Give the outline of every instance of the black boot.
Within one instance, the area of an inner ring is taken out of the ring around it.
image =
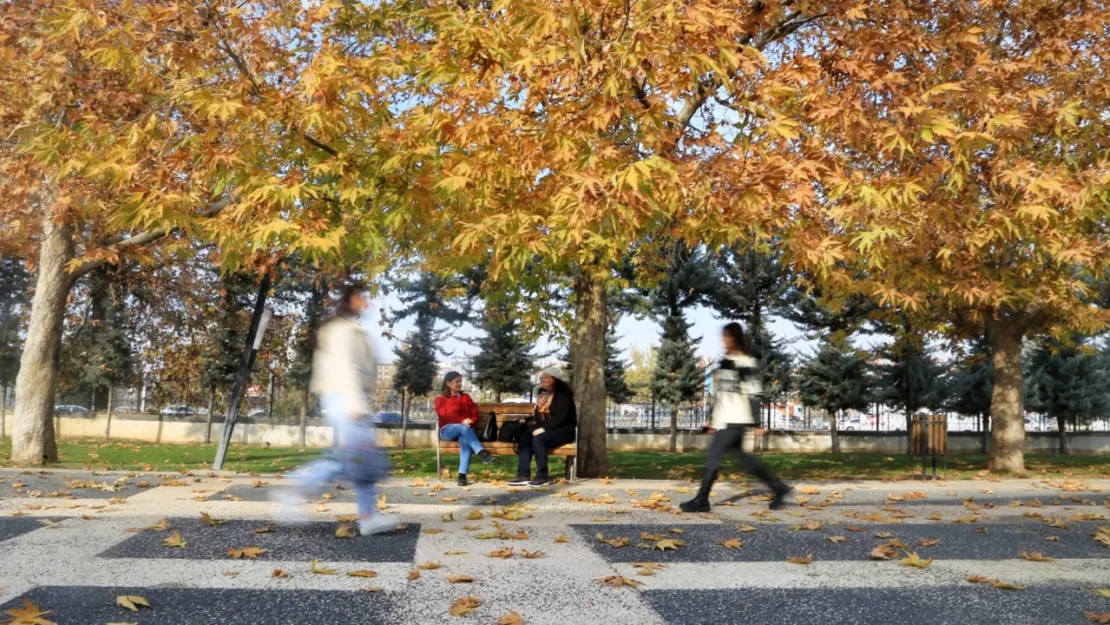
[[[458,486],[464,487],[468,485],[467,474],[463,473],[458,473]]]
[[[679,506],[682,511],[692,513],[701,513],[710,512],[709,495],[711,491],[712,487],[718,476],[718,471],[714,471],[704,474],[701,486],[696,496],[691,500],[683,503]]]
[[[478,454],[479,458],[486,464],[489,464],[495,461],[495,457],[491,453],[491,452],[483,448]]]
[[[791,493],[793,489],[784,483],[780,482],[772,486],[774,492],[772,501],[769,505],[770,510],[779,510],[785,507],[785,498]]]

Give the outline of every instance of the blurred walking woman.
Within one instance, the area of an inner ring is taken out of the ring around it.
[[[771,510],[780,509],[791,489],[769,470],[756,456],[746,453],[742,447],[744,435],[758,427],[758,397],[762,391],[757,375],[759,361],[747,353],[747,343],[743,329],[738,323],[730,323],[723,329],[723,343],[725,354],[713,375],[714,401],[712,411],[711,429],[715,432],[707,456],[705,471],[700,489],[695,498],[679,505],[684,512],[710,512],[709,497],[712,487],[718,476],[724,452],[732,450],[737,453],[744,469],[758,478],[771,488],[773,495]]]
[[[317,331],[310,390],[318,395],[325,418],[339,439],[339,446],[334,456],[317,461],[304,468],[294,479],[293,492],[281,496],[284,516],[296,518],[294,507],[302,502],[304,497],[318,496],[328,484],[338,479],[352,481],[358,504],[360,534],[367,535],[391,531],[397,527],[399,518],[381,514],[377,510],[377,483],[387,476],[389,468],[385,453],[377,446],[371,420],[369,399],[374,393],[377,369],[369,336],[357,321],[362,313],[369,308],[364,287],[357,284],[344,288],[334,317]]]
[[[463,379],[460,373],[453,371],[446,374],[444,378],[441,395],[435,398],[435,409],[438,419],[440,439],[447,441],[459,441],[460,461],[458,473],[458,486],[468,486],[467,476],[472,455],[476,454],[488,464],[494,460],[492,454],[482,446],[473,428],[478,419],[477,406],[469,395],[461,390]]]
[[[560,368],[551,367],[540,372],[540,390],[537,396],[532,419],[527,421],[518,444],[518,475],[509,485],[540,487],[549,483],[548,451],[575,441],[577,416],[573,392],[565,380],[565,375]],[[530,479],[532,457],[536,460],[536,478]]]

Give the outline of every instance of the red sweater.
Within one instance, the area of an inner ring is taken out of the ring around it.
[[[440,395],[435,398],[435,408],[438,418],[438,423],[440,428],[450,424],[460,424],[467,418],[471,419],[476,423],[478,419],[478,410],[476,405],[467,393],[461,393],[451,397]]]

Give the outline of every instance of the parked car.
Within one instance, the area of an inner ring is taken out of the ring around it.
[[[379,412],[373,417],[372,421],[376,423],[403,423],[403,416],[397,412]]]
[[[267,409],[257,408],[250,411],[246,414],[246,417],[253,419],[265,418],[269,415]]]
[[[185,405],[169,405],[162,408],[160,412],[162,415],[169,416],[189,416],[197,414],[197,410]]]
[[[54,414],[58,416],[75,415],[85,415],[89,414],[88,408],[78,405],[56,405],[54,409]]]

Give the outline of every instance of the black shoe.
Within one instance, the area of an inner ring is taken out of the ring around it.
[[[706,499],[695,497],[696,498],[683,503],[678,507],[684,512],[691,513],[706,513],[710,512],[711,508],[708,500]]]
[[[463,487],[468,486],[467,474],[461,473],[458,476],[458,486]]]
[[[532,480],[527,485],[534,488],[546,486],[550,483],[549,479],[545,477],[537,477],[536,479]]]
[[[478,454],[478,455],[486,465],[494,462],[495,458],[492,453],[485,449],[482,449]]]
[[[507,483],[510,486],[525,486],[530,484],[531,478],[528,476],[518,476]]]
[[[770,510],[779,510],[785,507],[785,499],[793,490],[791,487],[784,485],[775,490],[773,498],[769,506]]]

